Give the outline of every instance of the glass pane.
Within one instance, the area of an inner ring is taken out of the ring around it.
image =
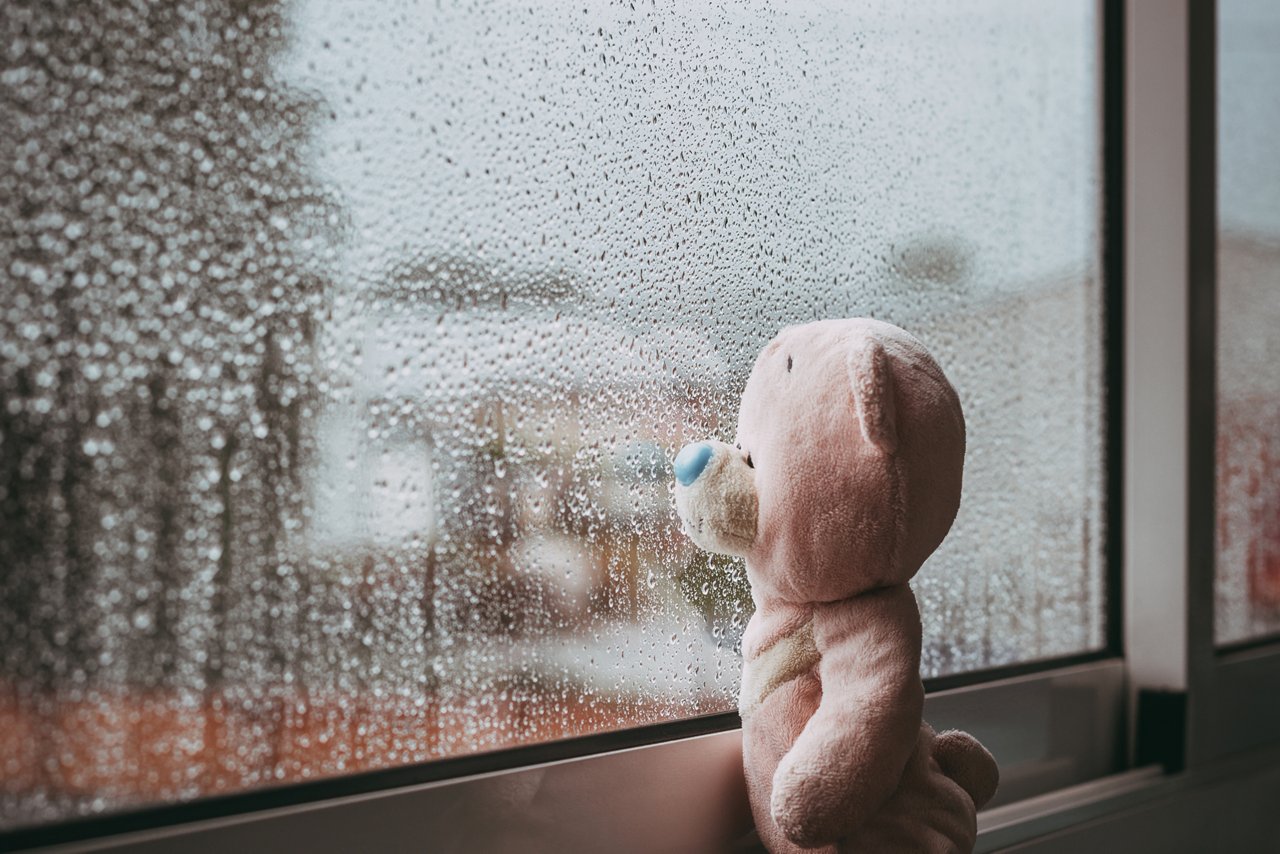
[[[149,4],[100,0],[59,10],[33,1],[7,9],[0,169],[5,287],[0,292],[0,567],[1,821],[12,825],[407,763],[734,708],[740,636],[751,610],[741,565],[700,555],[677,529],[667,460],[687,439],[732,435],[737,400],[755,353],[781,326],[822,316],[875,315],[911,329],[931,347],[960,390],[970,426],[965,500],[953,534],[915,582],[925,618],[927,676],[1098,649],[1103,638],[1099,75],[1093,2],[888,3],[604,4],[189,0]]]
[[[1280,369],[1280,170],[1275,144],[1280,135],[1280,8],[1267,0],[1219,0],[1218,67],[1218,376],[1216,636],[1220,643],[1236,642],[1280,631]]]

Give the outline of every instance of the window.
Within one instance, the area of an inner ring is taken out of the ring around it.
[[[917,581],[926,621],[928,677],[1101,650],[1104,644],[1103,399],[1099,65],[1092,5],[999,3],[961,13],[946,3],[844,9],[820,3],[718,10],[501,4],[451,9],[309,0],[247,9],[215,2],[59,11],[35,6],[15,16],[8,84],[10,264],[5,302],[5,619],[10,729],[39,734],[17,754],[3,820],[19,824],[409,763],[734,709],[738,639],[751,610],[741,566],[703,556],[679,533],[669,497],[668,458],[688,438],[732,434],[735,403],[756,351],[783,325],[826,316],[873,314],[911,328],[939,354],[963,394],[970,435],[965,502],[953,535]]]
[[[262,833],[343,833],[447,815],[457,840],[556,828],[583,850],[620,827],[720,842],[732,836],[738,642],[751,608],[740,565],[700,555],[678,531],[669,494],[671,452],[695,436],[731,437],[737,399],[755,352],[780,326],[824,316],[870,314],[910,328],[933,350],[959,389],[970,429],[964,502],[952,535],[919,575],[931,722],[975,731],[1003,765],[1002,803],[983,816],[985,847],[1023,841],[1072,810],[1074,786],[1160,786],[1153,763],[1193,769],[1268,740],[1260,721],[1280,703],[1258,687],[1279,672],[1267,586],[1267,425],[1278,391],[1241,368],[1264,361],[1259,304],[1269,242],[1259,116],[1255,66],[1236,72],[1232,35],[1238,0],[1222,4],[1220,242],[1213,242],[1211,161],[1213,4],[1157,12],[1117,2],[786,4],[370,4],[346,0],[97,2],[64,11],[33,3],[6,12],[0,122],[0,247],[0,823],[0,846],[77,839],[222,815],[233,822],[180,828],[232,849]],[[1200,274],[1216,253],[1221,273],[1218,335],[1193,321],[1215,284]],[[1151,704],[1183,710],[1167,743],[1151,745]],[[308,802],[306,814],[265,809]],[[598,816],[574,806],[589,792]]]
[[[1280,15],[1272,4],[1223,0],[1220,6],[1218,189],[1218,318],[1218,527],[1216,639],[1221,643],[1234,643],[1280,632],[1280,373],[1274,369],[1280,350],[1280,173],[1275,167],[1272,142],[1280,131]]]

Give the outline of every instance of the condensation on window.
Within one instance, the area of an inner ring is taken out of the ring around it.
[[[964,502],[953,533],[915,582],[925,619],[927,677],[1099,649],[1104,618],[1098,49],[1094,2],[746,3],[366,3],[353,0],[14,3],[5,5],[0,102],[0,568],[0,823],[7,827],[385,767],[733,709],[741,634],[752,609],[741,564],[701,553],[678,531],[668,460],[688,439],[733,436],[736,402],[756,352],[781,326],[822,317],[873,315],[909,328],[935,352],[959,389],[970,427]]]
[[[1280,9],[1265,0],[1219,0],[1218,71],[1218,285],[1217,534],[1215,632],[1218,643],[1233,643],[1280,632],[1280,369],[1280,170],[1275,141],[1280,137]]]

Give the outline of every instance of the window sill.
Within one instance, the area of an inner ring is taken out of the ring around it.
[[[65,851],[167,851],[179,846],[188,851],[265,850],[303,846],[318,851],[419,849],[428,839],[434,851],[596,851],[606,839],[611,852],[751,850],[751,822],[741,770],[741,730],[731,730],[616,751],[433,782],[410,785],[88,840],[55,849]],[[925,717],[938,728],[965,728],[984,740],[1000,757],[1006,778],[1001,800],[1023,799],[1115,772],[1122,729],[1123,663],[1110,659],[929,694]],[[990,832],[1009,834],[1003,824]]]

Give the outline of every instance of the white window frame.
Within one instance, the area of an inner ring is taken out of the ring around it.
[[[925,715],[937,728],[960,727],[977,734],[1003,760],[1001,800],[979,815],[979,850],[1059,850],[1046,841],[1153,804],[1174,802],[1206,781],[1280,765],[1280,641],[1222,653],[1213,644],[1216,264],[1215,127],[1215,0],[1098,0],[1110,36],[1101,37],[1111,79],[1122,74],[1122,134],[1109,130],[1121,162],[1122,203],[1107,203],[1109,216],[1123,218],[1108,234],[1123,235],[1107,270],[1123,274],[1119,317],[1114,303],[1107,329],[1123,328],[1122,375],[1112,375],[1111,414],[1123,418],[1123,444],[1112,446],[1112,462],[1123,470],[1122,528],[1112,532],[1123,590],[1110,614],[1122,610],[1123,654],[929,693]],[[126,817],[112,834],[55,846],[61,851],[407,850],[754,851],[741,773],[741,738],[729,715],[713,721],[668,725],[640,737],[658,742],[602,751],[609,738],[574,742],[578,756],[558,756],[559,746],[519,748],[491,770],[484,759],[434,764],[447,779],[397,784],[394,770],[365,782],[375,789],[316,799],[304,791],[270,808],[236,811],[237,798],[207,801],[209,817],[132,831]],[[721,727],[722,731],[679,737],[685,731]]]

